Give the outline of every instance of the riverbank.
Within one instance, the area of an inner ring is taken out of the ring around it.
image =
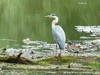
[[[24,63],[11,63],[3,62],[3,58],[5,60],[3,57],[2,62],[0,62],[0,69],[1,71],[8,70],[17,70],[15,71],[19,70],[22,71],[26,70],[29,71],[27,70],[32,71],[42,71],[51,72],[55,72],[59,71],[72,73],[76,72],[74,73],[99,73],[100,75],[99,71],[100,73],[100,63],[98,62],[100,59],[100,57],[92,56],[84,57],[86,56],[81,56],[77,57],[73,56],[64,56],[60,57],[52,57],[37,61],[32,62],[34,61],[30,62],[32,63],[28,62],[23,64]],[[25,62],[25,59],[24,60]]]

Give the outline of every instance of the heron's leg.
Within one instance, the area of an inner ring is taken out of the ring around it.
[[[57,55],[57,42],[56,44],[56,57]]]
[[[60,51],[58,55],[59,58],[61,55],[61,48]]]

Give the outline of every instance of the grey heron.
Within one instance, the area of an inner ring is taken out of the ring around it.
[[[61,26],[55,24],[58,23],[59,18],[54,14],[49,15],[45,16],[46,17],[47,17],[55,19],[52,21],[52,32],[54,39],[59,46],[60,52],[59,57],[61,54],[61,50],[64,50],[65,46],[65,44],[66,38],[65,33]],[[57,49],[56,52],[57,54]]]

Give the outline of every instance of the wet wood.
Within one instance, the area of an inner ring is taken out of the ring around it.
[[[2,55],[0,57],[0,62],[15,63],[24,64],[31,64],[33,63],[29,60],[25,58],[19,56],[21,56],[21,52],[20,54],[16,56],[12,56]]]

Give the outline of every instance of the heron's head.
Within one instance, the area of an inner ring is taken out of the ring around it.
[[[54,14],[51,14],[43,17],[53,18],[57,17],[56,14],[52,13]]]

